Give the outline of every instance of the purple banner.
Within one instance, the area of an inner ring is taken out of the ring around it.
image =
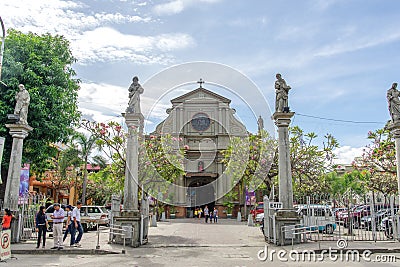
[[[257,202],[256,201],[255,191],[247,191],[247,188],[246,190],[246,205],[253,205]]]
[[[21,169],[20,178],[19,195],[21,198],[25,194],[29,192],[29,165],[23,165],[25,166]]]

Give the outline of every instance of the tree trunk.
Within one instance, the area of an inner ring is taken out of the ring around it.
[[[86,205],[86,195],[87,179],[87,175],[88,177],[87,170],[87,156],[85,159],[84,172],[82,190],[82,198],[81,200],[83,205]]]

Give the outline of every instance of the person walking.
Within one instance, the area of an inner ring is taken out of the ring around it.
[[[201,206],[198,211],[198,216],[199,220],[200,220],[202,213],[203,212]]]
[[[46,208],[44,207],[46,206],[40,206],[38,213],[36,215],[36,220],[35,218],[36,226],[36,232],[38,232],[37,240],[37,244],[36,248],[38,249],[40,246],[41,240],[43,237],[43,243],[42,247],[44,250],[46,241],[46,235],[48,226],[47,217],[45,213]]]
[[[63,241],[64,243],[67,236],[69,232],[71,235],[72,220],[72,206],[70,205],[68,205],[66,206],[67,220],[65,228],[65,232],[63,237]]]
[[[218,210],[215,206],[214,208],[213,212],[214,222],[215,223],[217,223],[218,219]]]
[[[208,223],[209,214],[209,210],[207,205],[206,205],[204,210],[205,222],[206,223]]]
[[[52,206],[54,206],[54,211],[51,217],[53,220],[53,229],[54,245],[55,246],[50,249],[56,249],[60,250],[63,249],[63,234],[62,236],[63,225],[65,214],[64,210],[60,207],[60,204],[56,203]]]
[[[2,221],[2,230],[7,230],[11,228],[11,222],[13,218],[15,218],[11,211],[7,208],[4,211],[4,213]]]
[[[197,218],[198,216],[198,209],[196,208],[194,212],[194,218]]]
[[[80,242],[83,234],[83,229],[81,223],[81,215],[80,210],[82,206],[82,203],[79,201],[77,201],[77,206],[73,209],[72,214],[72,218],[71,233],[71,237],[70,246],[81,247],[81,246]],[[76,232],[78,229],[78,235],[76,239],[75,238]]]

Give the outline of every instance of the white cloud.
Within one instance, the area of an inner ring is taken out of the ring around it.
[[[95,61],[131,61],[140,64],[160,63],[164,64],[172,61],[172,57],[164,53],[166,52],[187,47],[194,45],[194,41],[190,35],[176,33],[172,34],[166,34],[155,36],[144,36],[123,34],[116,30],[108,27],[97,28],[91,31],[86,31],[74,42],[71,45],[80,63],[82,64]]]
[[[128,104],[128,84],[127,88],[104,83],[84,82],[81,84],[81,88],[79,92],[79,109],[82,113],[84,118],[96,121],[103,122],[113,120],[120,121],[121,113],[125,112]],[[164,119],[167,115],[164,111],[171,106],[168,104],[159,104],[153,106],[156,101],[157,100],[147,95],[141,95],[141,109],[146,119],[146,124],[149,125],[154,124],[154,119],[157,120]],[[151,118],[147,118],[149,113],[151,113]]]
[[[169,15],[174,15],[180,13],[186,9],[187,8],[194,5],[204,3],[209,4],[213,4],[221,1],[219,0],[174,0],[169,2],[161,4],[156,5],[153,7],[153,11],[156,15],[160,16]]]
[[[336,156],[334,163],[339,164],[351,164],[354,160],[355,156],[356,157],[362,156],[364,147],[359,147],[357,148],[349,146],[343,146],[338,148],[333,151]]]
[[[180,0],[176,0],[168,3],[156,5],[153,10],[157,15],[170,15],[177,14],[183,11],[184,7],[184,1]]]
[[[348,39],[340,40],[332,44],[327,45],[321,48],[315,55],[316,56],[327,57],[335,55],[364,49],[377,46],[396,41],[400,40],[400,34],[396,29],[395,32],[387,32],[378,34],[371,38],[371,35],[365,36],[354,36]]]
[[[78,60],[78,64],[85,64],[94,62],[117,61],[124,61],[128,60],[140,64],[164,64],[171,63],[173,59],[169,52],[174,50],[186,48],[194,44],[193,38],[187,34],[177,33],[165,34],[153,36],[147,36],[122,33],[112,27],[120,24],[133,23],[146,23],[152,20],[148,17],[143,17],[136,15],[124,15],[120,13],[111,13],[101,12],[90,14],[81,12],[82,8],[87,8],[84,4],[79,2],[54,0],[53,1],[41,0],[33,1],[27,0],[15,1],[0,4],[1,11],[8,15],[2,17],[5,23],[7,28],[14,28],[26,32],[30,31],[40,34],[44,33],[59,34],[64,36],[71,41],[71,46],[73,54]]]

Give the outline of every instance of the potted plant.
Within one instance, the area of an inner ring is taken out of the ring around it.
[[[237,197],[237,193],[232,191],[230,191],[230,192],[226,194],[226,199],[223,204],[226,208],[227,216],[228,219],[232,218],[232,211],[235,204],[234,204],[233,200]]]
[[[176,217],[176,210],[175,206],[170,206],[170,210],[169,208],[170,212],[170,219],[175,219]]]
[[[234,205],[234,203],[232,202],[227,201],[226,203],[225,201],[223,205],[226,207],[227,217],[229,219],[233,218],[232,217],[232,212]]]

